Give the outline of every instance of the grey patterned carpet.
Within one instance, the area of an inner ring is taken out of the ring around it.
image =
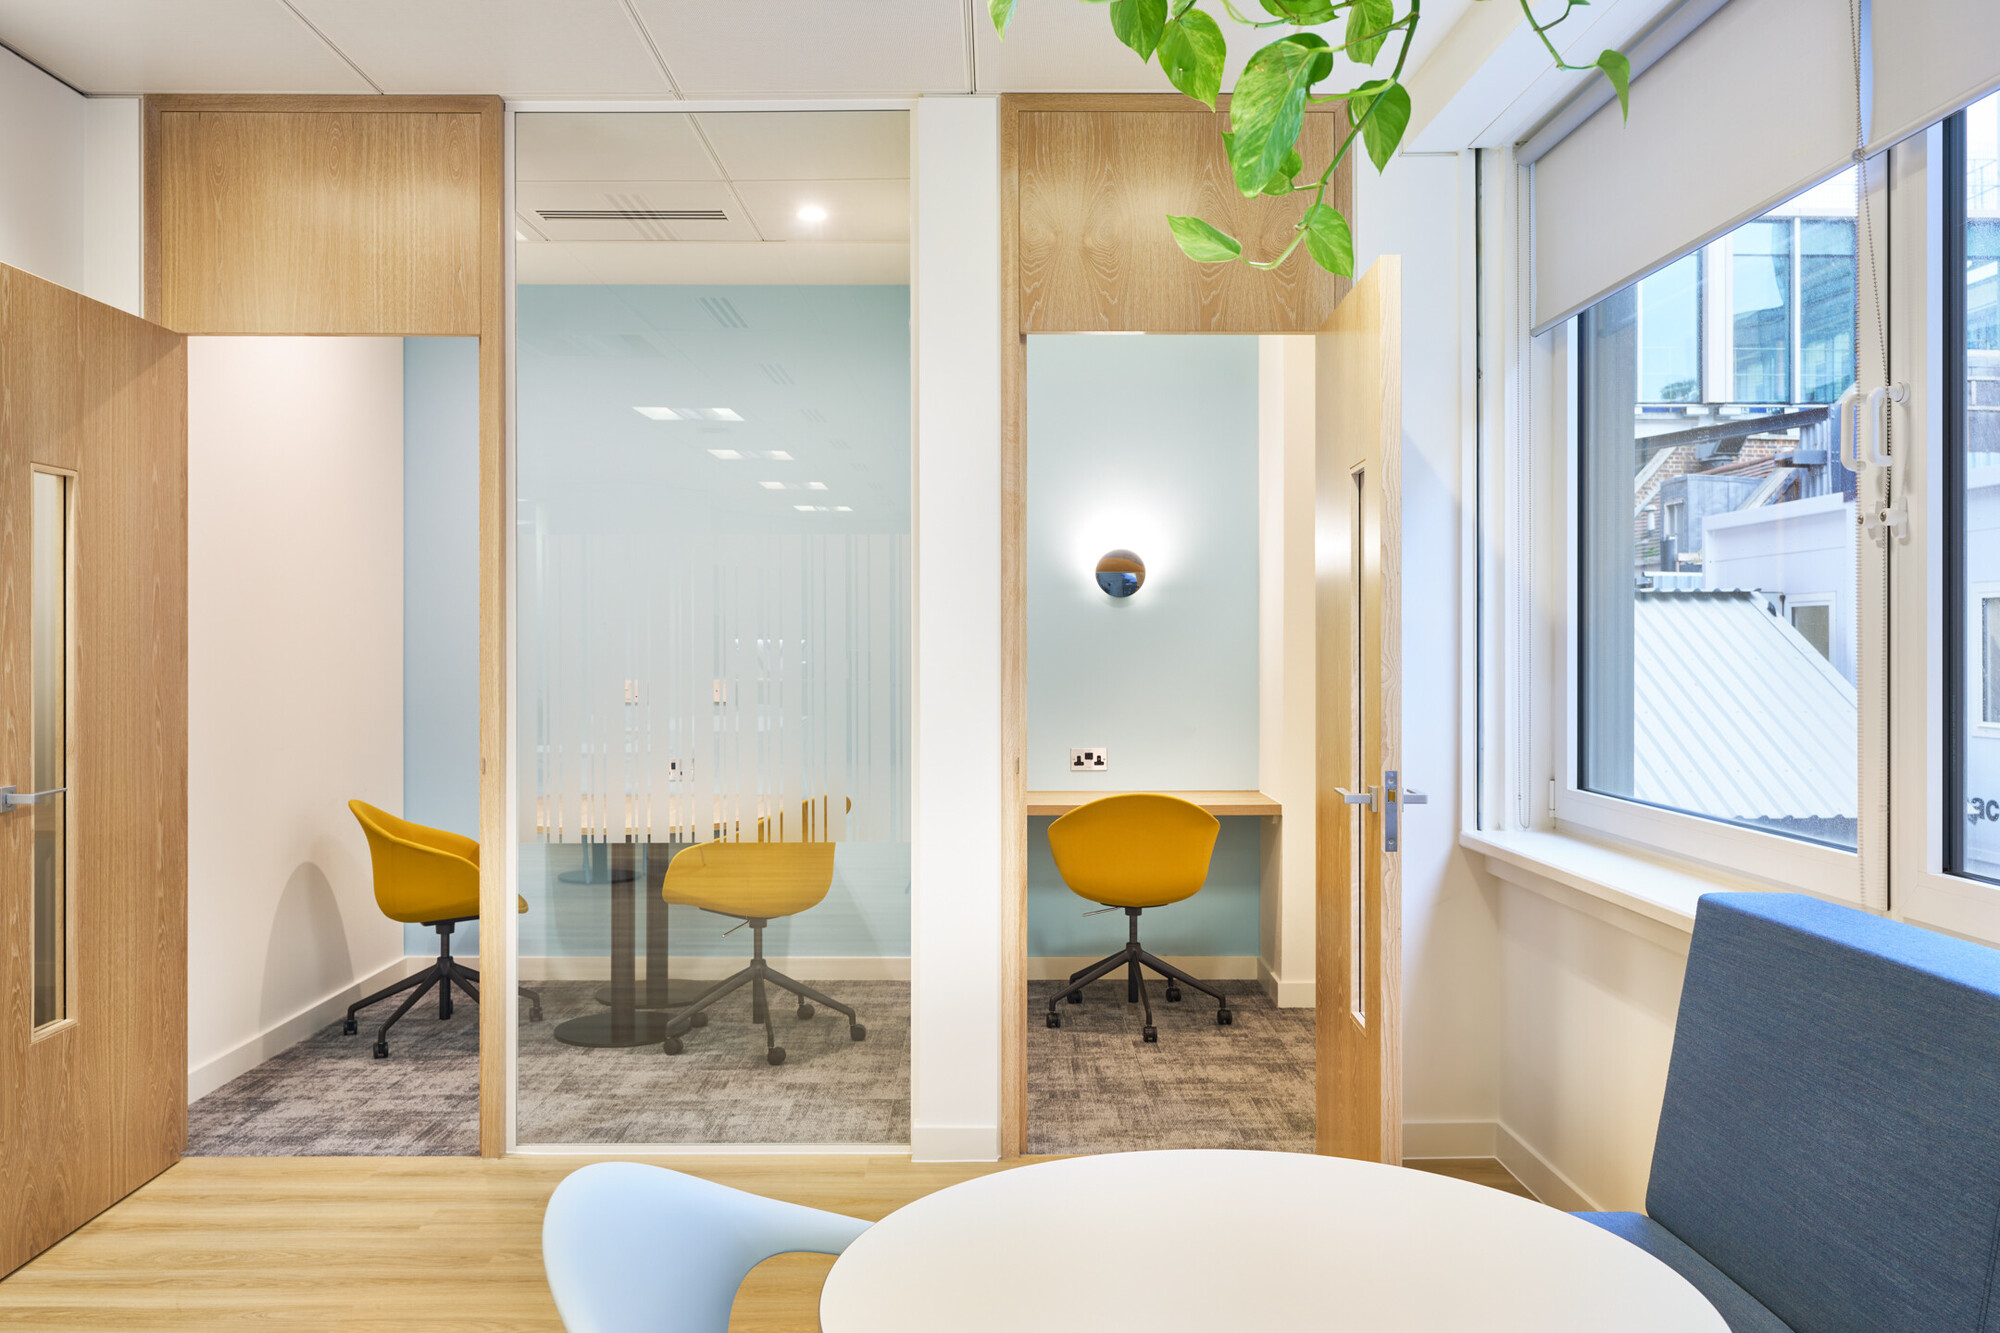
[[[841,1018],[825,1011],[803,1023],[784,1002],[775,1011],[779,1038],[789,1054],[781,1067],[766,1063],[761,1027],[751,1024],[747,997],[720,1004],[709,1026],[689,1033],[682,1055],[665,1056],[657,1046],[608,1051],[565,1046],[550,1035],[555,1023],[596,1010],[597,982],[542,982],[545,1020],[520,1028],[519,1142],[524,1143],[907,1143],[909,1132],[909,1008],[907,983],[847,981],[821,987],[859,1011],[868,1039],[853,1044]],[[1099,983],[1081,1006],[1064,1005],[1062,1029],[1047,1030],[1041,1018],[1055,983],[1032,983],[1028,1036],[1029,1152],[1072,1153],[1151,1147],[1239,1147],[1309,1151],[1313,1143],[1313,1011],[1275,1009],[1252,982],[1223,983],[1236,1021],[1221,1028],[1204,996],[1168,1006],[1156,980],[1151,984],[1160,1041],[1142,1043],[1140,1007],[1125,1005],[1123,983]],[[391,1030],[391,1058],[372,1059],[372,1026],[349,1038],[334,1024],[190,1106],[190,1155],[468,1155],[477,1152],[477,1032],[471,1005],[440,1023],[428,1001]]]
[[[1048,1029],[1043,1018],[1057,982],[1030,982],[1027,1152],[1038,1154],[1082,1153],[1152,1148],[1237,1148],[1310,1152],[1314,1136],[1315,1029],[1312,1008],[1277,1009],[1253,981],[1218,983],[1230,1002],[1232,1026],[1217,1025],[1213,1000],[1190,990],[1179,1004],[1165,1003],[1163,982],[1149,981],[1159,1042],[1142,1042],[1143,1007],[1126,1003],[1123,979],[1091,986],[1082,1005],[1061,1005],[1062,1028]]]

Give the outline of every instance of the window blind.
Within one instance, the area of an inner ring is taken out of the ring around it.
[[[1872,0],[1873,96],[1871,152],[1885,148],[1959,110],[2000,85],[2000,0]]]
[[[1839,170],[1851,160],[1857,128],[1855,56],[1849,0],[1730,0],[1633,80],[1631,121],[1623,122],[1613,99],[1533,163],[1533,329],[1538,333]],[[2000,0],[1874,0],[1878,12],[1890,5],[2000,8]]]

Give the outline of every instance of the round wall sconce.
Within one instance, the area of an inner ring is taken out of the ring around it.
[[[1145,565],[1133,551],[1121,548],[1109,551],[1099,559],[1095,573],[1097,584],[1105,593],[1114,598],[1126,598],[1137,592],[1143,585],[1145,578]]]

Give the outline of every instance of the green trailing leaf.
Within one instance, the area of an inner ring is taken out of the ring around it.
[[[1335,16],[1334,0],[1261,0],[1263,8],[1270,14],[1298,26],[1315,26],[1331,22]]]
[[[1199,10],[1189,10],[1165,24],[1158,43],[1160,65],[1171,83],[1183,93],[1213,108],[1220,89],[1226,53],[1225,39],[1214,19]]]
[[[1179,20],[1186,11],[1194,4],[1196,0],[1171,0],[1169,11],[1169,21]]]
[[[1304,243],[1313,260],[1324,269],[1340,276],[1351,277],[1353,273],[1353,244],[1349,223],[1337,209],[1322,203],[1308,209],[1302,220],[1305,226]]]
[[[1372,64],[1387,39],[1387,27],[1395,21],[1394,0],[1357,0],[1349,10],[1344,37],[1349,58],[1360,65]]]
[[[1236,240],[1204,221],[1193,217],[1169,215],[1167,220],[1177,243],[1189,258],[1202,263],[1223,263],[1232,261],[1241,256],[1241,246]]]
[[[1630,62],[1626,56],[1613,50],[1605,50],[1597,57],[1596,66],[1603,71],[1614,87],[1621,107],[1621,118],[1629,119]]]
[[[1295,148],[1287,154],[1280,167],[1266,183],[1261,192],[1266,195],[1283,195],[1293,192],[1295,180],[1303,169],[1303,159]]]
[[[997,32],[1003,40],[1015,9],[1016,0],[989,0],[989,14]]]
[[[1390,81],[1378,90],[1364,93],[1357,90],[1349,101],[1350,115],[1360,126],[1369,155],[1380,173],[1397,150],[1411,116],[1411,102],[1406,89],[1398,82]]]
[[[1324,39],[1310,33],[1301,33],[1268,44],[1253,55],[1236,83],[1229,112],[1232,135],[1228,149],[1238,190],[1247,197],[1259,194],[1284,162],[1300,134],[1306,94],[1323,66],[1330,72],[1331,54]]]
[[[1110,7],[1111,23],[1116,36],[1145,60],[1149,60],[1157,49],[1167,17],[1167,0],[1112,0]]]

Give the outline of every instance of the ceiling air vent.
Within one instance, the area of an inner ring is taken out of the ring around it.
[[[722,209],[679,209],[611,208],[607,209],[537,209],[538,216],[547,221],[705,221],[720,222],[729,220]]]
[[[722,297],[699,297],[697,301],[716,323],[723,328],[747,329],[747,323],[729,300]]]

